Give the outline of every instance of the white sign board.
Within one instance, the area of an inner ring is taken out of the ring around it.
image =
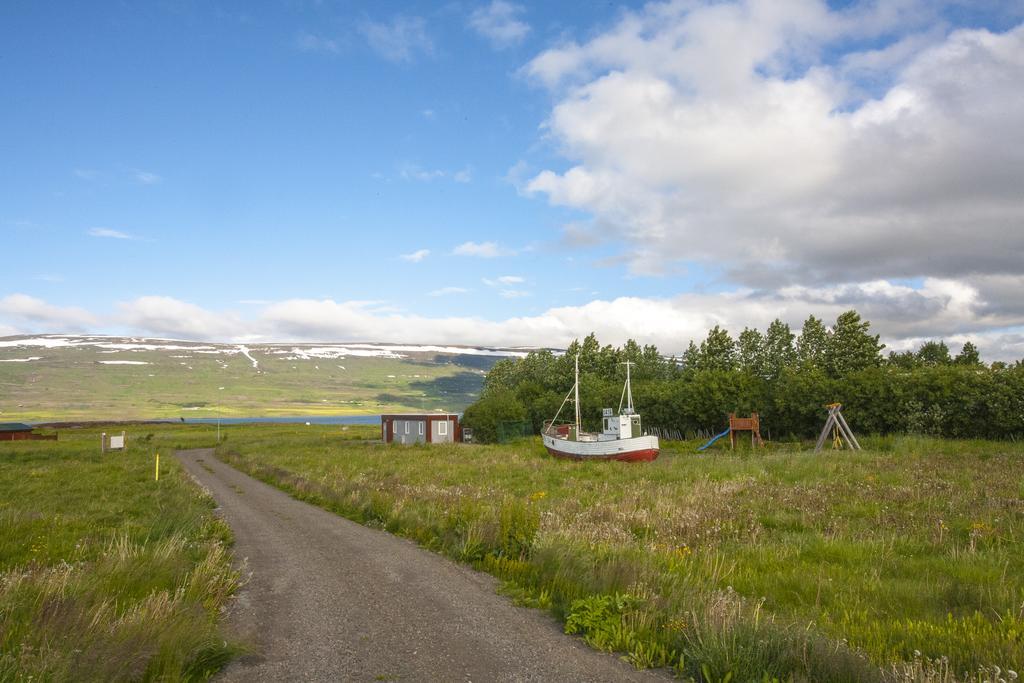
[[[119,435],[107,435],[107,433],[101,433],[101,452],[105,452],[109,450],[126,450],[126,432],[123,432]]]

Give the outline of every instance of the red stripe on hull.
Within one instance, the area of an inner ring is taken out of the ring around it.
[[[613,460],[627,462],[649,462],[655,460],[659,454],[659,449],[647,449],[603,455],[598,455],[588,456],[569,454],[546,447],[549,453],[554,457],[579,461],[590,460]]]

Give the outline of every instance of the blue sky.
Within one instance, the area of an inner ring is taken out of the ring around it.
[[[777,315],[795,325],[811,313],[828,318],[847,307],[861,308],[894,347],[937,337],[979,343],[993,357],[1024,355],[1024,311],[1011,294],[1024,280],[1018,152],[1020,101],[1010,87],[1022,73],[1021,3],[816,2],[663,3],[373,3],[280,1],[257,3],[160,2],[63,3],[7,2],[0,9],[0,231],[7,253],[26,253],[0,270],[0,333],[79,331],[238,339],[317,338],[446,343],[559,345],[593,330],[616,344],[629,335],[676,351],[714,324],[762,327]]]
[[[621,274],[595,276],[582,260],[576,267],[553,253],[561,225],[577,213],[521,197],[506,176],[520,160],[557,165],[558,159],[539,133],[549,96],[515,74],[546,39],[535,35],[500,51],[466,24],[468,5],[439,8],[422,18],[428,45],[412,44],[407,59],[379,54],[366,40],[362,26],[414,16],[379,5],[276,3],[219,10],[199,2],[48,6],[28,2],[3,20],[5,52],[0,75],[11,98],[2,115],[8,152],[3,167],[5,233],[17,248],[46,248],[45,266],[34,259],[13,266],[4,281],[60,305],[98,306],[157,292],[214,307],[237,306],[239,301],[303,297],[399,301],[428,314],[466,305],[499,316],[579,300],[570,287],[616,291]],[[567,290],[528,301],[505,300],[480,281],[509,275],[523,277],[530,289]],[[564,16],[530,14],[557,37],[583,18],[585,27],[602,18],[567,7]],[[468,241],[499,243],[510,256],[485,259],[452,256],[453,248]],[[455,302],[426,294],[446,286],[472,290]],[[121,232],[138,240],[91,237],[96,227]],[[423,249],[432,253],[417,264],[397,258]],[[529,249],[529,259],[511,256]]]

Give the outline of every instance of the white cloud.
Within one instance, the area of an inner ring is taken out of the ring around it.
[[[159,336],[164,335],[177,338],[210,340],[231,339],[247,336],[245,332],[247,325],[233,313],[215,313],[204,309],[199,306],[166,296],[145,296],[119,305],[120,312],[119,321],[130,328]]]
[[[438,169],[424,169],[414,164],[405,163],[401,165],[399,169],[399,174],[402,179],[407,180],[413,180],[423,182],[428,182],[445,177],[447,175],[445,171]]]
[[[773,293],[748,288],[719,293],[689,293],[670,298],[621,297],[613,300],[595,300],[583,305],[551,308],[539,315],[491,321],[474,318],[426,318],[414,315],[375,311],[369,304],[303,300],[282,303],[266,308],[261,318],[261,333],[273,336],[294,334],[304,338],[371,339],[378,341],[413,341],[417,343],[460,343],[493,345],[562,346],[594,330],[603,343],[619,344],[630,338],[657,345],[665,353],[682,353],[690,339],[702,339],[713,326],[722,325],[736,335],[746,326],[764,329],[777,316],[798,330],[804,320],[812,314],[831,322],[844,310],[857,309],[892,348],[930,338],[947,338],[955,344],[969,338],[985,351],[987,359],[1014,359],[1023,356],[1015,350],[1024,338],[1024,312],[994,314],[980,286],[960,281],[929,279],[918,289],[883,281],[853,283],[819,289],[799,288]]]
[[[356,340],[426,343],[545,346],[563,347],[573,340],[594,331],[603,343],[619,344],[630,338],[657,345],[664,353],[682,353],[690,339],[702,339],[713,325],[722,325],[736,335],[746,326],[765,329],[776,316],[798,329],[811,313],[830,322],[846,309],[857,308],[890,347],[897,348],[911,340],[946,338],[955,344],[969,338],[985,350],[987,360],[1018,358],[1017,347],[1024,339],[1024,333],[1013,331],[1024,326],[1024,313],[992,315],[980,288],[965,282],[930,278],[918,289],[883,281],[853,283],[819,289],[797,288],[771,293],[746,288],[722,293],[689,293],[670,298],[622,297],[610,300],[595,300],[583,305],[555,307],[537,315],[493,321],[474,317],[429,318],[410,314],[376,311],[369,303],[322,300],[290,300],[266,307],[258,321],[244,330],[273,338]]]
[[[125,240],[138,240],[139,238],[134,235],[120,231],[107,228],[97,227],[88,230],[88,234],[93,237],[106,238]]]
[[[945,339],[954,350],[966,340],[978,345],[986,360],[1014,360],[1024,357],[1024,304],[1018,294],[1024,287],[1024,278],[988,277],[957,279],[926,278],[917,287],[881,279],[820,287],[793,285],[773,291],[746,288],[714,293],[692,292],[665,298],[624,297],[593,300],[582,305],[552,307],[536,315],[490,320],[475,316],[426,317],[389,306],[386,302],[295,299],[266,303],[250,301],[257,308],[244,317],[230,311],[213,311],[167,296],[146,296],[121,304],[116,315],[100,316],[78,308],[59,307],[20,293],[0,298],[0,328],[4,333],[95,331],[123,327],[139,334],[168,338],[244,342],[269,341],[365,341],[402,343],[561,347],[594,331],[603,343],[620,344],[630,338],[657,345],[662,352],[680,354],[691,339],[701,340],[714,325],[724,326],[736,337],[745,326],[764,330],[776,316],[798,331],[803,321],[812,314],[830,323],[844,310],[857,309],[891,350],[915,348],[926,339]],[[468,291],[460,287],[444,287],[428,293],[433,296],[459,295]],[[519,290],[499,287],[498,294],[528,294]]]
[[[426,169],[416,164],[406,162],[399,165],[398,169],[399,177],[404,180],[427,182],[448,178],[457,183],[468,183],[472,181],[472,172],[469,166],[458,171],[452,172],[441,169]]]
[[[338,54],[340,51],[340,47],[337,41],[333,39],[321,36],[305,31],[300,31],[296,36],[294,42],[295,47],[301,51],[315,53]]]
[[[418,53],[433,54],[433,43],[426,29],[426,23],[422,17],[395,16],[390,22],[380,22],[366,21],[360,27],[371,48],[385,59],[394,62],[411,62]]]
[[[521,42],[530,31],[530,25],[518,18],[523,11],[522,6],[501,0],[493,0],[489,5],[477,8],[471,14],[468,22],[470,27],[482,36],[488,39],[496,49],[503,49]]]
[[[414,252],[400,255],[400,258],[409,262],[418,263],[422,261],[430,254],[430,250],[426,249],[420,249]]]
[[[93,169],[79,168],[73,169],[73,174],[77,177],[83,180],[90,181],[96,180],[99,176],[99,172]]]
[[[428,292],[428,296],[437,297],[458,294],[467,293],[469,290],[465,288],[452,286],[448,286],[433,290]]]
[[[961,279],[977,274],[1020,274],[1024,256],[1024,199],[1019,182],[1024,166],[1024,111],[1024,24],[1001,34],[982,29],[947,32],[934,21],[934,11],[919,3],[872,3],[836,11],[820,0],[745,0],[741,2],[653,2],[583,44],[572,43],[541,53],[523,69],[528,77],[552,89],[557,101],[545,126],[551,140],[571,162],[569,169],[536,172],[524,190],[592,215],[592,223],[574,226],[574,239],[620,243],[634,273],[654,273],[676,259],[723,263],[730,279],[758,287],[930,276]],[[883,47],[834,57],[836,51],[857,43]]]
[[[98,319],[87,311],[78,307],[61,307],[52,305],[42,300],[25,294],[15,293],[0,298],[0,328],[7,334],[14,334],[18,332],[47,332],[51,331],[70,332],[82,331],[98,324]]]
[[[520,298],[530,296],[530,292],[520,289],[516,289],[509,287],[512,285],[521,284],[526,281],[522,276],[506,275],[494,279],[482,278],[482,282],[489,287],[495,288],[499,288],[499,295],[504,298],[509,299]]]
[[[142,170],[135,170],[134,175],[135,179],[138,183],[146,185],[153,185],[162,182],[162,177],[155,173]]]
[[[454,248],[453,254],[463,256],[469,256],[485,258],[494,258],[508,253],[508,251],[496,243],[491,241],[479,243],[471,241],[467,241]]]

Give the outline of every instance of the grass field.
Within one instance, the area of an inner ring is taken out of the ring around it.
[[[403,351],[400,356],[322,358],[309,354],[312,345],[279,346],[266,345],[247,347],[248,357],[239,351],[239,345],[197,344],[182,342],[145,343],[130,338],[97,338],[96,343],[50,348],[35,346],[0,346],[0,421],[66,422],[80,420],[124,420],[193,417],[243,417],[335,415],[432,410],[460,411],[477,398],[485,372],[499,357],[453,353]],[[108,348],[112,344],[129,348]]]
[[[239,650],[222,635],[217,617],[240,582],[228,556],[229,530],[212,514],[213,502],[188,479],[172,455],[174,447],[213,445],[214,434],[209,427],[148,427],[130,432],[128,452],[100,455],[98,430],[61,431],[59,441],[0,443],[0,681],[57,680],[135,681],[140,680],[203,680],[217,670]],[[159,482],[155,481],[154,454],[161,453]]]
[[[233,427],[218,456],[303,498],[361,522],[388,529],[502,577],[511,595],[527,604],[548,609],[596,647],[621,652],[638,666],[670,666],[687,678],[707,680],[1011,680],[1024,662],[1024,449],[1020,444],[900,438],[864,438],[865,452],[815,455],[799,444],[735,454],[720,450],[696,456],[693,443],[671,444],[654,464],[567,463],[548,458],[535,438],[506,446],[391,446],[344,442],[336,427]]]

